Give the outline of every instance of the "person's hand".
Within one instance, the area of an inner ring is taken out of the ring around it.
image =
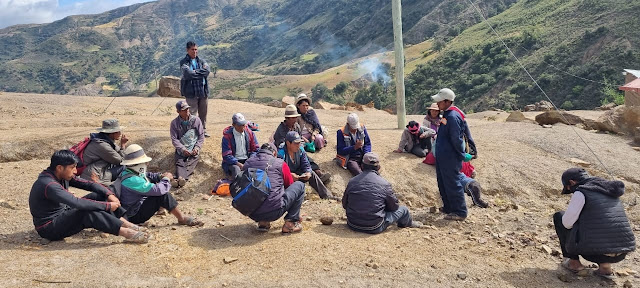
[[[183,156],[187,157],[192,156],[192,153],[185,149],[184,151],[183,149]]]
[[[403,153],[403,150],[397,149],[393,150],[394,153]]]
[[[125,136],[127,135],[122,134],[120,140],[120,145],[123,149],[124,148],[126,147],[126,143],[130,140]]]
[[[306,137],[301,137],[305,143],[309,143],[310,142],[309,139],[305,138]]]
[[[114,195],[112,194],[107,197],[107,201],[109,202],[116,203],[120,204],[120,202],[118,198]]]
[[[298,174],[292,173],[291,174],[291,175],[294,181],[298,181],[300,177],[301,176],[296,175]]]
[[[240,166],[238,167],[242,170],[244,166],[242,163],[239,162],[235,165]]]
[[[424,133],[420,135],[419,138],[422,139],[429,137],[428,136],[428,134],[426,133]]]
[[[99,177],[98,176],[95,172],[96,171],[92,171],[91,174],[91,176],[90,177],[93,182],[99,183],[100,181]]]
[[[163,173],[162,175],[164,179],[165,177],[171,179],[173,179],[174,178],[172,174],[173,173],[167,172]]]
[[[307,181],[311,177],[311,173],[309,172],[307,172],[305,173],[301,175],[300,174],[299,180]]]
[[[316,137],[314,136],[316,135],[312,135],[310,141],[310,142],[314,142]]]
[[[472,155],[472,159],[477,159],[478,157],[477,153]]]
[[[192,150],[191,154],[194,156],[199,154],[199,150],[198,147],[196,147]]]
[[[121,206],[120,202],[109,202],[110,204],[110,211],[112,212],[116,210]]]
[[[467,153],[464,154],[464,160],[462,161],[467,162],[469,162],[472,158],[473,156],[471,154]]]
[[[364,144],[364,141],[362,140],[358,140],[360,141],[356,141],[355,148],[356,150],[362,148]]]

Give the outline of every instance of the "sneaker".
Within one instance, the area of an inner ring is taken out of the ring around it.
[[[490,205],[489,204],[481,199],[481,191],[482,189],[480,185],[477,181],[472,181],[474,182],[469,183],[465,189],[465,193],[471,197],[474,204],[482,208],[486,208]]]
[[[175,178],[171,180],[170,183],[173,188],[178,188],[179,186],[178,179],[175,179]]]
[[[177,178],[177,182],[179,187],[181,187],[185,186],[186,182],[186,180],[182,177],[181,176]]]
[[[449,214],[447,214],[444,218],[445,220],[456,221],[464,221],[466,218],[453,213]]]
[[[412,221],[411,225],[408,227],[413,228],[421,228],[425,225],[422,222],[418,221]]]
[[[204,136],[207,138],[211,137],[209,133],[208,135],[208,132],[204,132]]]
[[[320,179],[325,185],[326,185],[331,182],[331,179],[332,175],[330,173],[326,172],[322,173],[321,172]]]

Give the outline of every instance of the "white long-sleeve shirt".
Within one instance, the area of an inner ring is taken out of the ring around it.
[[[575,223],[578,219],[584,206],[585,202],[585,198],[584,194],[578,191],[575,191],[572,196],[569,202],[568,207],[562,218],[562,223],[565,228],[571,229]]]

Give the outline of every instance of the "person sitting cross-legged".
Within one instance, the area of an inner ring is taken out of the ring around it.
[[[138,243],[146,243],[150,236],[142,230],[144,229],[120,217],[124,212],[119,201],[112,191],[97,183],[87,181],[76,176],[76,167],[79,160],[71,150],[59,150],[52,155],[49,168],[40,173],[31,190],[29,197],[29,206],[35,229],[40,236],[51,241],[57,241],[76,234],[87,228],[92,228],[107,233],[125,237],[129,242]],[[75,196],[67,188],[73,187],[93,192],[81,198]]]
[[[178,204],[169,191],[171,187],[170,181],[174,178],[171,173],[167,172],[162,174],[147,172],[147,163],[153,159],[146,155],[142,147],[136,144],[128,146],[125,152],[124,160],[121,164],[126,167],[112,186],[115,191],[120,194],[120,199],[124,209],[126,209],[126,218],[131,222],[136,224],[143,223],[150,219],[161,207],[164,208],[177,218],[179,224],[190,226],[202,226],[204,223],[196,218],[184,215],[177,206]]]
[[[278,157],[286,161],[289,167],[294,181],[301,181],[305,183],[309,183],[312,188],[318,192],[321,199],[332,199],[337,200],[338,198],[332,195],[321,179],[315,171],[313,171],[309,160],[305,151],[301,146],[304,141],[298,133],[294,131],[290,131],[286,134],[284,146],[278,150]]]
[[[232,125],[224,129],[223,136],[221,141],[223,162],[222,160],[222,168],[225,173],[232,180],[242,172],[244,163],[247,159],[256,154],[260,146],[259,145],[256,135],[251,129],[247,127],[249,121],[245,119],[244,115],[240,113],[235,113],[232,117]]]
[[[415,228],[419,228],[423,226],[422,222],[413,221],[410,213],[407,207],[398,205],[398,201],[389,182],[379,175],[380,165],[378,156],[374,153],[368,152],[363,157],[363,171],[349,181],[342,199],[343,208],[346,210],[347,222],[349,228],[355,231],[373,234],[381,233],[387,229],[387,227],[395,223],[401,228],[410,227]]]

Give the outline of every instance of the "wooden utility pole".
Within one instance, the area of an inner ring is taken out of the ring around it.
[[[396,97],[397,113],[398,129],[404,128],[406,119],[405,100],[404,70],[404,57],[402,31],[402,15],[401,0],[392,0],[392,13],[394,37],[394,43],[396,70],[395,69],[396,77]]]

